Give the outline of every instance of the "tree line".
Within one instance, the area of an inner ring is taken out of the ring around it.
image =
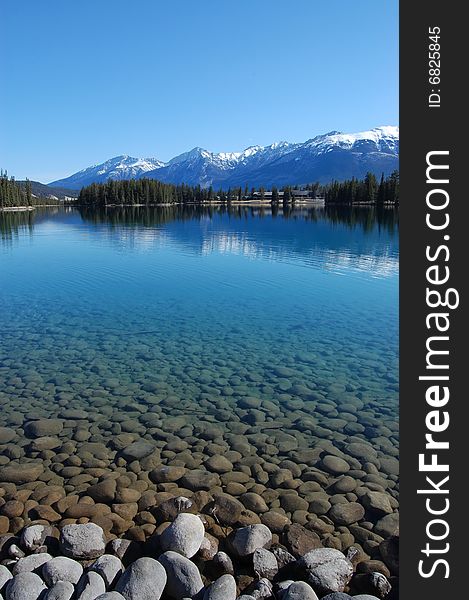
[[[31,182],[28,180],[22,185],[15,181],[14,177],[9,178],[6,171],[0,170],[0,208],[15,207],[32,206],[34,202],[32,191]]]
[[[349,205],[358,204],[395,205],[399,205],[399,172],[395,171],[385,178],[382,174],[379,184],[376,176],[372,173],[368,173],[362,181],[355,178],[340,182],[335,181],[328,185],[323,187],[323,193],[326,204],[340,204]]]

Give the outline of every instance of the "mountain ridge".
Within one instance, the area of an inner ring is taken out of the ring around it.
[[[316,181],[327,183],[334,179],[341,180],[353,177],[362,178],[369,170],[379,176],[383,173],[387,175],[398,167],[399,147],[399,128],[395,126],[383,126],[357,133],[342,133],[334,130],[299,143],[278,142],[265,146],[253,145],[240,152],[226,152],[214,153],[200,147],[196,147],[165,162],[155,158],[137,158],[126,155],[121,155],[81,170],[68,177],[50,183],[49,185],[75,189],[94,183],[100,183],[111,179],[115,180],[148,177],[169,183],[221,187],[225,188],[239,186],[300,185]]]

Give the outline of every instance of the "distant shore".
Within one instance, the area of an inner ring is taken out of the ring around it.
[[[32,211],[36,208],[33,206],[18,206],[14,207],[0,207],[0,211],[7,212],[21,212]]]

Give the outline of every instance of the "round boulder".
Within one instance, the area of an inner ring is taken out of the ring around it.
[[[75,524],[67,525],[62,528],[60,539],[60,545],[64,555],[71,558],[87,560],[95,559],[104,554],[105,548],[105,541],[103,529],[99,526],[91,522],[84,524]]]
[[[185,557],[190,558],[196,554],[200,548],[205,534],[205,528],[200,518],[196,515],[188,513],[180,513],[173,522],[165,529],[160,538],[161,548],[165,551],[172,551],[177,552]]]

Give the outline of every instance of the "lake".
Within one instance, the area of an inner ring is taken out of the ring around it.
[[[300,523],[328,512],[338,493],[344,503],[356,501],[368,490],[385,491],[396,507],[398,492],[398,215],[394,210],[303,208],[273,211],[269,208],[117,207],[101,211],[67,208],[41,208],[29,213],[0,213],[0,433],[0,481],[8,480],[7,466],[40,463],[35,479],[64,489],[67,494],[81,494],[111,473],[141,490],[175,491],[187,496],[199,490],[222,490],[238,497],[248,490],[262,496],[269,507]],[[168,475],[147,475],[162,465],[169,466]],[[376,523],[385,513],[373,510],[370,517]],[[347,475],[348,487],[336,483]],[[32,484],[28,476],[17,484]]]

